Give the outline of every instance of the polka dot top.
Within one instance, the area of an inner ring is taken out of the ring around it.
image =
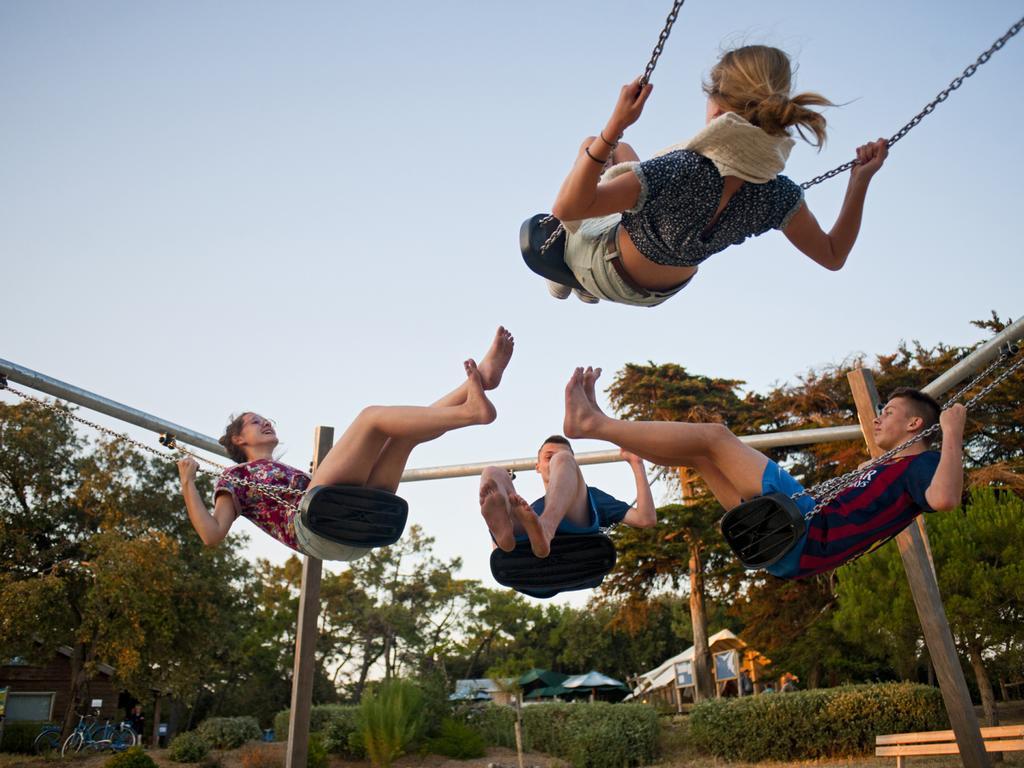
[[[713,161],[691,150],[677,150],[635,165],[632,169],[640,181],[641,191],[636,206],[623,214],[621,223],[640,252],[654,263],[670,266],[696,266],[713,254],[772,229],[782,229],[787,225],[803,200],[803,189],[782,174],[763,184],[745,182],[732,196],[714,226],[704,233],[720,202],[723,190],[723,181]]]

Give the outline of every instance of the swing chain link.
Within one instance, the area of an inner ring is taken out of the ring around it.
[[[67,417],[104,435],[115,441],[124,443],[163,459],[168,459],[168,455],[127,435],[81,417],[65,406],[59,405],[57,400],[51,401],[40,398],[8,385],[6,377],[0,375],[0,389],[4,389],[24,400],[30,401],[45,409],[62,416]],[[291,510],[299,512],[299,504],[284,498],[281,493],[305,494],[305,490],[293,489],[284,489],[279,486],[270,485],[231,476],[230,483],[249,488],[263,495],[271,497]],[[188,456],[199,462],[214,466],[219,471],[215,471],[202,467],[197,468],[197,473],[218,478],[228,467],[194,453],[182,447],[177,443],[174,435],[163,434],[160,440],[161,444],[173,451],[180,457]]]
[[[907,448],[939,432],[941,428],[939,423],[935,423],[910,439],[886,452],[862,467],[799,492],[790,497],[794,500],[806,496],[817,499],[815,507],[805,515],[805,520],[809,521],[831,502],[856,479],[875,467],[888,461]],[[1000,348],[1001,355],[947,400],[941,410],[948,410],[962,396],[998,368],[1008,363],[1020,350],[1014,343],[1007,343]],[[969,410],[977,402],[982,399],[1024,364],[1024,357],[1021,357],[963,404]]]
[[[673,6],[660,33],[644,72],[639,81],[642,86],[648,84],[675,22],[685,0],[674,0]],[[557,227],[539,248],[539,254],[543,256],[565,230],[560,222]],[[539,222],[539,226],[545,226],[556,220],[554,216],[549,214]],[[604,165],[605,170],[610,166],[614,151],[614,147]]]
[[[887,147],[891,147],[900,140],[926,117],[934,111],[939,104],[943,102],[969,78],[1016,34],[1024,27],[1024,17],[1013,25],[1009,29],[1003,36],[998,39],[958,76],[914,117],[895,134],[887,140]],[[857,160],[851,160],[806,182],[801,183],[800,187],[805,190],[819,183],[851,169],[857,164]]]
[[[640,80],[640,86],[648,84],[669,36],[672,28],[678,16],[678,14],[685,0],[675,0],[672,8],[666,19],[665,25],[661,31],[657,42],[654,48],[650,59]]]

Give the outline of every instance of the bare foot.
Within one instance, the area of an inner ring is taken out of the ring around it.
[[[464,366],[467,376],[467,398],[462,407],[470,414],[470,424],[488,424],[494,421],[496,417],[496,409],[484,393],[480,373],[474,360],[469,359],[464,362]]]
[[[576,368],[566,387],[565,394],[565,413],[563,425],[563,432],[566,437],[573,438],[589,437],[603,414],[587,397],[585,386],[585,375],[582,368]]]
[[[514,350],[514,339],[509,331],[502,326],[499,326],[492,343],[479,365],[480,374],[484,390],[493,390],[499,385],[504,371],[509,362]]]
[[[517,494],[510,494],[509,499],[513,519],[520,524],[523,530],[528,536],[533,554],[539,558],[546,558],[550,553],[550,541],[543,528],[540,519],[526,500]]]
[[[597,368],[587,367],[583,374],[583,386],[585,394],[588,400],[596,409],[601,410],[596,400],[595,385],[602,372],[602,368]]]
[[[498,547],[505,551],[512,551],[515,547],[515,541],[512,524],[509,500],[493,480],[484,480],[480,487],[480,499],[481,513]]]

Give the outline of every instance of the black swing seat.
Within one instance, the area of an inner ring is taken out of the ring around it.
[[[509,552],[496,548],[492,551],[490,562],[492,575],[498,583],[530,596],[545,598],[554,596],[560,592],[598,587],[616,562],[616,550],[609,537],[601,533],[589,534],[559,534],[551,541],[551,552],[547,558],[538,558],[533,554],[528,541],[517,542],[515,549]]]
[[[373,548],[391,545],[401,538],[408,516],[408,504],[404,499],[386,491],[355,486],[331,485],[315,487],[307,491],[302,500],[300,507],[303,523],[311,530],[329,540],[352,547]]]
[[[529,268],[538,275],[571,288],[582,289],[582,286],[569,268],[564,263],[565,232],[563,231],[545,253],[541,254],[541,248],[543,244],[559,225],[558,219],[552,219],[544,224],[540,223],[546,218],[546,214],[538,214],[523,222],[520,231],[520,246],[524,261]]]
[[[720,526],[726,542],[744,566],[751,569],[764,568],[775,563],[788,553],[804,533],[806,524],[803,514],[793,499],[783,493],[773,493],[746,501],[728,511],[721,519]]]

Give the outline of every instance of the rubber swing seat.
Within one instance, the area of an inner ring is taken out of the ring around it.
[[[547,218],[547,214],[536,214],[522,224],[520,231],[520,248],[526,265],[535,273],[547,279],[568,287],[583,290],[582,286],[564,261],[564,252],[566,237],[564,230],[544,254],[540,253],[542,245],[559,225],[555,218],[544,224],[540,223]]]
[[[551,552],[547,558],[539,558],[534,555],[528,541],[517,542],[515,549],[507,552],[497,548],[493,550],[490,559],[491,572],[497,582],[529,596],[543,598],[551,597],[561,592],[593,588],[599,586],[616,561],[615,547],[607,535],[599,533],[587,534],[564,534],[556,536],[551,543]]]
[[[400,539],[404,531],[408,515],[408,504],[404,499],[386,491],[355,486],[330,485],[315,487],[306,492],[300,505],[301,518],[306,527],[323,537],[339,544],[369,549],[391,545]]]
[[[806,530],[806,522],[803,514],[793,499],[783,493],[773,493],[746,501],[730,510],[721,518],[720,525],[725,541],[745,567],[752,569],[764,568],[777,562],[791,550]]]

